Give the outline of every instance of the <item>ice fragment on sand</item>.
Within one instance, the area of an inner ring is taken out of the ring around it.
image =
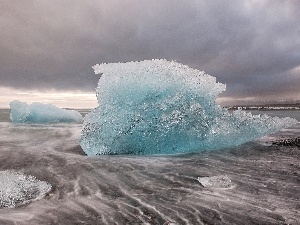
[[[11,108],[10,119],[15,123],[49,123],[72,122],[82,122],[83,118],[79,112],[74,110],[68,110],[62,109],[50,104],[37,103],[33,103],[29,105],[25,102],[17,101],[19,100],[15,100],[10,103],[10,110]]]
[[[288,118],[281,119],[267,116],[253,116],[242,111],[229,112],[214,102],[219,94],[225,90],[225,84],[217,83],[215,77],[208,75],[203,72],[178,63],[165,60],[148,60],[139,62],[117,63],[94,65],[95,74],[102,74],[96,92],[99,106],[86,115],[80,141],[81,146],[87,155],[110,154],[169,154],[193,152],[217,149],[235,146],[295,124],[296,120]]]
[[[32,176],[19,173],[12,171],[0,171],[0,208],[7,207],[14,207],[18,204],[23,204],[29,202],[30,200],[37,199],[42,197],[51,190],[51,185],[44,181],[41,181]]]
[[[202,177],[198,177],[198,179],[197,179],[203,187],[210,188],[208,187],[217,188],[228,188],[232,187],[232,183],[229,177],[227,176],[222,175],[220,176]]]

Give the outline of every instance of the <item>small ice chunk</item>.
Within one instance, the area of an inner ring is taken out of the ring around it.
[[[50,104],[37,103],[33,103],[29,105],[25,102],[17,101],[19,100],[15,100],[10,103],[10,110],[11,108],[10,119],[15,123],[49,123],[72,122],[82,122],[83,118],[81,114],[77,111],[73,110],[68,110],[62,109]]]
[[[10,208],[14,207],[18,204],[23,204],[27,203],[31,200],[40,198],[50,191],[52,186],[48,183],[44,181],[41,181],[30,175],[22,174],[17,172],[11,171],[0,171],[0,208],[8,207]]]
[[[224,175],[219,175],[221,176],[202,177],[198,177],[197,179],[203,187],[210,188],[228,188],[232,187],[232,183],[230,178],[228,176]]]

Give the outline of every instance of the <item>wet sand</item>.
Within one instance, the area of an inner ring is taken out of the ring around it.
[[[287,146],[276,143],[275,140],[300,137],[300,125],[285,130],[267,138],[245,144],[234,148],[218,151],[184,155],[168,156],[108,156],[86,157],[78,144],[78,138],[80,131],[80,126],[71,126],[67,129],[58,126],[55,128],[16,126],[5,125],[10,129],[1,129],[0,150],[0,169],[17,171],[32,175],[53,185],[53,189],[45,198],[14,208],[0,208],[0,224],[62,224],[66,225],[71,224],[300,224],[300,148],[295,143]],[[231,179],[232,186],[228,188],[205,188],[197,181],[198,177],[216,176],[225,175]],[[9,133],[14,133],[15,136],[8,137]]]

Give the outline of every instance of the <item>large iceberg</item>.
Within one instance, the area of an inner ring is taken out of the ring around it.
[[[235,111],[231,113],[214,102],[217,96],[226,89],[226,85],[216,82],[216,78],[205,73],[173,61],[161,60],[146,60],[146,61],[122,63],[98,64],[93,67],[96,74],[101,74],[96,92],[99,106],[85,116],[81,135],[80,144],[87,155],[110,154],[166,154],[183,153],[217,149],[234,146],[241,144],[297,123],[295,119],[287,118],[281,119],[264,115],[255,116],[243,111]]]
[[[50,104],[37,103],[33,103],[29,105],[25,102],[17,101],[19,100],[15,100],[10,103],[10,108],[11,110],[10,115],[10,119],[15,123],[49,123],[72,122],[82,122],[83,118],[79,112],[74,110],[68,110],[62,109]]]

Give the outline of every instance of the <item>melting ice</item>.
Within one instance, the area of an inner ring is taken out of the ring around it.
[[[225,85],[216,82],[216,78],[205,73],[173,61],[161,60],[146,60],[146,61],[122,63],[98,64],[93,67],[96,74],[101,74],[96,92],[99,106],[84,118],[84,125],[81,135],[80,144],[87,155],[110,154],[166,154],[183,153],[217,149],[234,146],[241,144],[297,123],[295,119],[287,118],[281,119],[264,115],[255,116],[242,111],[229,112],[215,103],[217,96],[226,89]]]
[[[83,119],[80,113],[74,110],[68,110],[62,109],[50,104],[37,103],[33,103],[29,105],[25,102],[17,101],[19,100],[15,100],[10,103],[10,110],[11,108],[10,119],[15,123],[48,123],[71,122],[82,122]]]
[[[23,204],[29,201],[43,196],[51,190],[51,185],[44,181],[40,181],[32,176],[19,173],[12,171],[0,171],[0,208],[7,207],[14,207],[18,204]]]
[[[220,176],[202,177],[198,177],[197,179],[203,187],[206,187],[211,188],[209,187],[216,188],[231,188],[233,185],[230,178],[228,176],[220,175]]]

